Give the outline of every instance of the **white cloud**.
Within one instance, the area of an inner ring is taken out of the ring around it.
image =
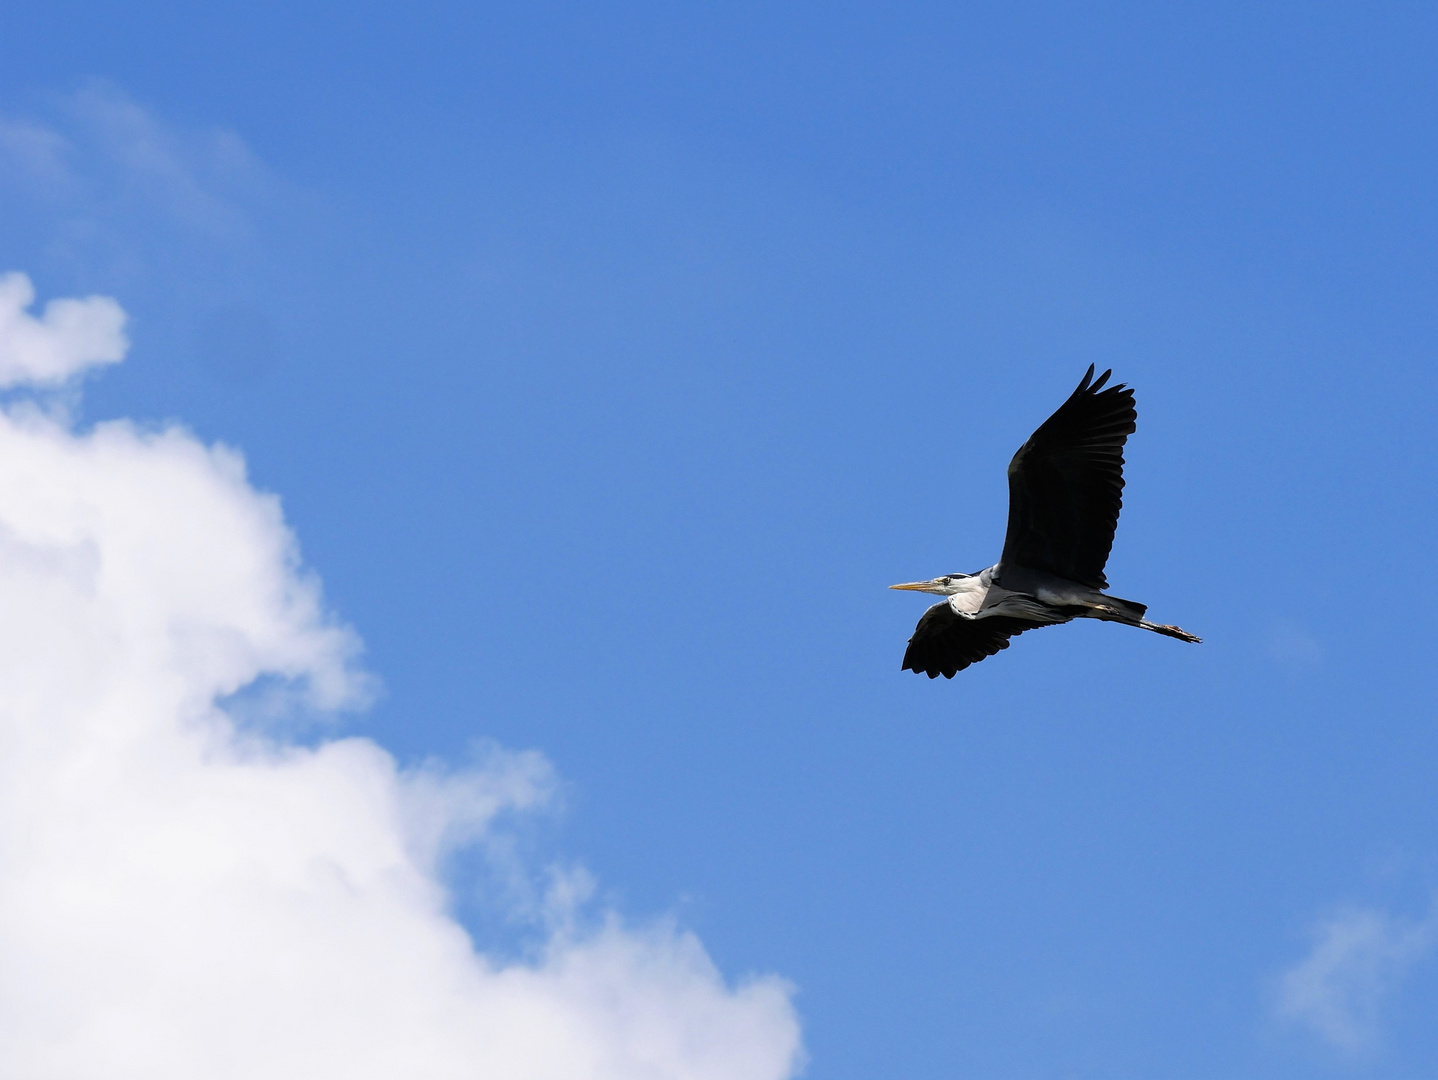
[[[62,109],[75,129],[77,144],[90,153],[92,182],[107,174],[113,197],[142,202],[161,211],[208,242],[246,232],[245,218],[232,198],[233,194],[274,187],[276,180],[268,175],[239,135],[221,128],[182,132],[163,123],[113,85],[97,80],[62,99]]]
[[[63,192],[71,187],[74,181],[67,159],[71,149],[64,137],[46,126],[30,121],[0,118],[0,165],[9,166],[24,180],[39,184],[53,191],[58,188]]]
[[[0,115],[0,196],[24,212],[7,215],[0,233],[7,249],[27,251],[46,275],[141,298],[153,313],[156,300],[193,312],[251,301],[275,272],[256,240],[271,229],[291,230],[313,220],[323,203],[269,171],[236,133],[217,127],[184,127],[165,123],[112,84],[94,80],[74,92],[37,100],[37,116]]]
[[[80,434],[41,410],[15,405],[0,413],[0,957],[0,1076],[129,1080],[504,1078],[508,1080],[772,1080],[793,1074],[801,1051],[788,985],[770,976],[729,985],[693,936],[664,923],[635,929],[608,915],[588,932],[574,915],[585,891],[583,875],[559,875],[542,946],[523,962],[482,955],[450,912],[437,867],[458,844],[501,842],[504,816],[546,806],[554,783],[540,755],[493,752],[467,769],[400,769],[385,750],[365,738],[336,738],[308,748],[240,726],[218,703],[259,677],[280,677],[324,709],[357,702],[366,694],[354,634],[327,618],[315,580],[303,572],[276,499],[250,488],[239,455],[173,428],[149,432],[119,421]],[[5,337],[7,378],[44,382],[119,349],[118,307],[89,299]]]
[[[128,347],[124,333],[125,316],[119,304],[109,297],[93,296],[82,299],[51,299],[38,319],[27,311],[36,298],[33,285],[25,274],[11,272],[0,276],[0,389],[24,383],[59,384],[90,366],[120,361]]]
[[[1400,984],[1410,967],[1428,951],[1434,940],[1433,918],[1420,922],[1402,919],[1376,909],[1347,908],[1319,922],[1313,930],[1314,945],[1306,958],[1283,975],[1279,985],[1278,1011],[1281,1017],[1309,1029],[1331,1045],[1348,1053],[1361,1051],[1378,1041],[1381,1007]]]

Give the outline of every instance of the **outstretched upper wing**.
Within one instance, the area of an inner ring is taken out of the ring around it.
[[[1104,573],[1121,507],[1123,454],[1126,438],[1137,428],[1133,392],[1121,383],[1103,390],[1110,370],[1093,380],[1094,369],[1091,365],[1081,384],[1061,407],[1033,433],[1012,459],[1008,469],[1010,501],[1007,531],[1001,563],[1042,570],[1098,589],[1108,587]]]
[[[1008,647],[1008,639],[1034,627],[1047,624],[1006,616],[967,618],[956,614],[946,600],[930,607],[921,618],[909,642],[901,669],[927,674],[931,679],[941,674],[950,679],[959,671]]]

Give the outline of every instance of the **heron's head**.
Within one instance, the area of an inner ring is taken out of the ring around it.
[[[925,581],[892,585],[890,589],[924,592],[947,596],[963,591],[965,581],[973,576],[968,574],[956,573]]]

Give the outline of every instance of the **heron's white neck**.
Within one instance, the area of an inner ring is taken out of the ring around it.
[[[984,606],[992,588],[993,568],[990,567],[979,573],[965,578],[952,579],[946,592],[951,607],[957,612],[972,614],[979,612]]]

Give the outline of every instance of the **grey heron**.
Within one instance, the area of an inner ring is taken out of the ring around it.
[[[1137,425],[1133,391],[1121,383],[1105,388],[1111,369],[1095,379],[1092,364],[1076,390],[1015,454],[1008,467],[1009,509],[1006,535],[999,563],[974,574],[950,574],[927,581],[893,585],[892,589],[926,592],[947,598],[926,610],[909,642],[901,669],[945,678],[1008,647],[1009,639],[1031,629],[1086,618],[1122,623],[1192,643],[1202,640],[1176,626],[1147,622],[1145,605],[1107,595],[1105,571],[1121,507],[1123,447]]]

